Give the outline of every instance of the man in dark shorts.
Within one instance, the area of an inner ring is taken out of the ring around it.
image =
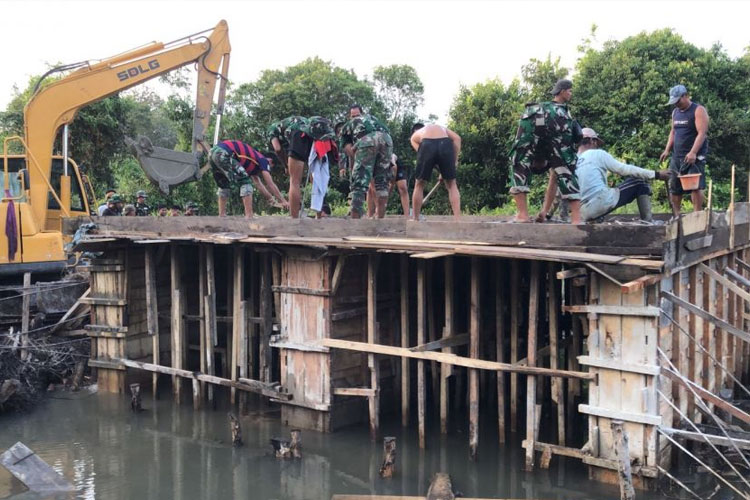
[[[233,186],[239,186],[246,219],[253,216],[252,196],[253,192],[253,182],[264,197],[272,204],[274,196],[284,208],[289,208],[288,204],[273,181],[270,173],[269,162],[263,155],[249,145],[239,141],[225,140],[214,146],[209,152],[209,163],[218,187],[217,191],[219,211],[219,216],[226,216],[227,200]],[[261,175],[268,185],[268,190],[261,179]]]
[[[692,201],[694,211],[699,211],[703,209],[705,182],[705,172],[706,156],[708,152],[708,142],[707,135],[709,123],[709,117],[705,108],[701,105],[691,101],[685,85],[676,85],[670,89],[670,98],[667,104],[676,106],[672,113],[671,129],[666,147],[660,156],[660,161],[664,161],[672,150],[672,155],[669,168],[681,174],[701,174],[698,190],[687,191],[683,190],[679,178],[675,174],[669,184],[670,192],[670,201],[675,218],[679,215],[683,195],[689,193]]]
[[[446,186],[454,218],[458,220],[460,216],[460,195],[456,180],[456,170],[457,160],[461,147],[461,138],[454,132],[442,126],[433,124],[424,125],[419,122],[412,127],[411,145],[417,152],[417,157],[415,173],[415,185],[413,193],[413,220],[419,220],[422,205],[424,185],[431,177],[433,167],[438,166],[440,173],[440,177]]]
[[[405,218],[409,218],[409,204],[408,181],[409,175],[408,168],[400,158],[399,159],[394,153],[392,156],[391,163],[392,177],[398,190],[401,203]]]

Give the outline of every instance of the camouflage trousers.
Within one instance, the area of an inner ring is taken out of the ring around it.
[[[390,135],[384,132],[377,131],[366,135],[357,141],[354,162],[351,177],[351,205],[352,211],[360,214],[364,213],[363,208],[370,182],[373,179],[378,197],[387,197],[389,193],[389,174],[393,145]]]
[[[520,121],[516,139],[511,149],[512,186],[509,193],[514,194],[529,192],[530,177],[532,173],[542,173],[552,168],[557,175],[558,185],[563,199],[580,200],[580,190],[575,172],[577,157],[574,144],[563,136],[553,133],[540,134],[531,119],[524,118]]]
[[[209,161],[213,176],[220,190],[225,190],[237,185],[243,186],[251,183],[250,178],[245,170],[233,155],[233,154],[218,146],[214,146],[210,151],[209,156]]]

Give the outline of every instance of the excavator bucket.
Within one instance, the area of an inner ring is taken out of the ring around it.
[[[165,148],[154,146],[147,137],[140,136],[135,140],[126,137],[126,142],[136,156],[147,177],[154,183],[159,186],[160,191],[168,195],[171,188],[178,185],[200,179],[202,174],[199,163],[198,154],[175,151]]]

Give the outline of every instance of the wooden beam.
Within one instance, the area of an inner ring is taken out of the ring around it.
[[[621,288],[622,293],[626,294],[641,290],[648,287],[660,282],[662,278],[662,274],[648,274],[637,279],[623,284]]]
[[[214,350],[218,343],[217,333],[216,294],[214,249],[213,245],[206,246],[205,260],[205,267],[203,270],[206,274],[206,295],[203,300],[205,328],[205,346],[206,374],[213,376],[216,374]],[[214,389],[212,385],[207,386],[207,395],[209,403],[213,406],[214,400]]]
[[[661,371],[665,376],[674,382],[686,388],[690,393],[689,388],[691,388],[704,400],[711,403],[746,423],[750,425],[750,415],[734,405],[705,389],[701,386],[674,373],[669,368]]]
[[[734,271],[733,269],[729,268],[725,268],[723,272],[735,280],[743,286],[750,288],[750,281]]]
[[[441,350],[449,347],[453,347],[465,345],[469,343],[469,333],[462,333],[464,334],[455,335],[448,337],[447,336],[440,339],[410,348],[411,351],[418,352],[432,351]]]
[[[445,323],[443,333],[443,339],[447,342],[451,342],[460,337],[455,335],[455,314],[454,257],[449,256],[444,259],[444,292],[445,314]],[[448,430],[449,414],[449,378],[452,373],[452,366],[441,363],[440,368],[441,375],[440,380],[440,422],[441,434],[447,434]],[[454,349],[450,348],[452,345],[445,345],[441,352],[448,353],[453,353]],[[463,340],[468,341],[468,334]]]
[[[149,335],[152,337],[152,360],[155,365],[160,364],[160,355],[158,313],[158,303],[156,279],[156,266],[153,246],[147,246],[145,249],[145,280],[147,327]],[[152,395],[154,399],[158,399],[158,373],[152,373]]]
[[[343,274],[343,270],[345,266],[347,257],[347,256],[343,254],[338,256],[331,283],[331,295],[336,295],[337,292],[340,285]]]
[[[558,341],[559,331],[559,308],[557,283],[554,277],[556,268],[555,264],[550,262],[547,266],[548,273],[548,306],[550,349],[550,369],[558,369],[559,359]],[[556,404],[557,416],[558,445],[565,446],[565,403],[563,389],[564,384],[563,379],[557,378],[551,378],[551,399]]]
[[[269,345],[271,336],[273,332],[273,297],[272,293],[273,281],[273,258],[271,254],[267,253],[259,254],[260,264],[260,287],[259,296],[260,303],[259,308],[261,323],[260,322],[259,354],[260,360],[259,364],[260,380],[264,382],[271,382],[272,378],[272,352]]]
[[[528,315],[527,358],[528,367],[536,367],[536,362],[538,317],[539,307],[539,299],[540,263],[532,260],[531,265]],[[526,442],[533,443],[537,438],[537,415],[536,392],[536,378],[530,375],[527,380],[526,425]],[[530,471],[534,469],[534,450],[533,445],[526,448],[525,465],[525,470]]]
[[[79,299],[80,303],[85,304],[91,305],[114,306],[125,306],[129,303],[126,299],[118,298],[91,297],[90,297],[83,297]]]
[[[240,357],[244,352],[242,345],[243,340],[245,340],[245,319],[244,314],[240,315],[244,310],[241,305],[244,295],[244,272],[245,268],[244,251],[244,247],[237,245],[232,250],[232,263],[231,267],[232,287],[232,296],[226,299],[232,302],[233,321],[232,324],[232,344],[230,374],[231,380],[237,381],[240,375],[238,372],[240,364],[246,364]],[[236,391],[232,390],[230,394],[231,405],[236,402]],[[239,406],[243,406],[241,401]]]
[[[519,295],[521,293],[520,280],[520,263],[515,258],[511,262],[511,276],[510,283],[517,285],[510,289],[510,364],[513,365],[517,363],[518,359],[518,341],[520,324]],[[510,378],[510,425],[512,434],[517,431],[518,411],[518,377],[515,373],[511,373]]]
[[[416,253],[410,255],[411,258],[424,259],[432,259],[436,258],[447,257],[455,255],[455,252],[449,251],[434,251],[430,252],[426,252]]]
[[[355,396],[371,398],[375,396],[375,392],[372,388],[364,387],[350,387],[346,388],[333,388],[334,395],[341,396]]]
[[[586,314],[590,313],[615,315],[622,316],[632,316],[651,317],[658,318],[660,314],[660,308],[652,306],[631,306],[609,305],[570,305],[562,307],[563,312],[570,313],[581,313]]]
[[[251,392],[260,394],[283,401],[291,401],[291,394],[279,391],[279,386],[275,384],[267,384],[256,380],[243,378],[237,381],[233,381],[228,379],[165,366],[125,359],[112,358],[111,362],[129,368],[138,369],[151,372],[155,372],[173,376],[207,382],[208,383],[236,389],[246,392]]]
[[[303,287],[296,287],[281,285],[274,285],[272,289],[276,292],[293,294],[308,295],[328,297],[334,295],[330,289],[315,289]]]
[[[409,264],[407,255],[400,256],[400,314],[401,348],[408,348],[410,335],[409,314]],[[401,416],[402,426],[408,426],[409,420],[410,384],[409,362],[408,358],[401,358]]]
[[[612,359],[600,359],[587,355],[583,355],[577,357],[579,363],[583,365],[612,370],[655,376],[660,373],[660,367],[656,365],[649,365],[625,363]]]
[[[746,290],[739,286],[729,279],[710,267],[705,265],[704,263],[699,263],[698,267],[703,273],[708,275],[713,279],[721,283],[725,287],[737,295],[750,304],[750,294]],[[727,274],[735,272],[729,268],[726,268],[725,271]]]
[[[418,411],[418,436],[420,449],[425,449],[425,379],[424,356],[428,354],[433,355],[439,353],[415,353],[402,348],[402,351],[408,352],[418,358],[417,367],[417,389]],[[425,273],[426,261],[422,260],[418,261],[417,284],[417,344],[425,344],[426,300],[426,295],[425,284],[426,278]],[[369,349],[363,352],[370,352]]]
[[[472,257],[470,263],[470,309],[469,313],[470,335],[469,357],[473,359],[479,358],[481,320],[480,301],[480,262],[478,257]],[[478,452],[479,440],[479,371],[472,368],[469,372],[469,456],[472,461],[476,461]]]
[[[505,362],[504,348],[506,333],[505,324],[506,316],[504,307],[506,300],[506,282],[503,264],[499,259],[495,259],[494,265],[495,301],[495,322],[496,344],[496,361],[500,363]],[[505,443],[506,426],[505,413],[505,373],[499,371],[496,373],[497,395],[498,427],[498,440],[501,445]]]
[[[578,409],[580,413],[613,419],[617,419],[632,422],[651,425],[661,425],[662,421],[661,416],[638,413],[627,412],[605,408],[597,407],[585,404],[579,404]]]
[[[679,429],[660,427],[660,432],[676,437],[681,437],[685,439],[702,443],[706,443],[707,441],[717,446],[722,446],[731,447],[736,445],[738,449],[746,450],[750,450],[750,440],[748,440],[737,438],[729,438],[708,433],[696,432]]]
[[[619,473],[620,495],[620,500],[634,500],[635,494],[633,485],[629,449],[628,436],[624,428],[624,422],[615,420],[611,422],[611,427],[614,438],[614,453],[619,465],[618,472]]]
[[[584,267],[576,267],[578,268],[573,268],[560,271],[556,273],[557,279],[568,279],[578,277],[587,276],[588,272],[588,269]]]
[[[377,305],[377,275],[379,254],[370,254],[368,258],[367,281],[367,342],[373,344],[378,342]],[[379,427],[379,370],[378,361],[373,352],[368,353],[368,365],[370,377],[370,386],[372,393],[368,398],[368,406],[370,421],[370,436],[373,441],[376,440]]]
[[[182,345],[181,338],[183,334],[184,322],[182,316],[184,312],[181,307],[181,294],[180,290],[182,285],[181,276],[181,256],[175,243],[170,246],[170,265],[171,287],[172,291],[171,298],[171,357],[173,369],[182,369],[182,356],[181,349]],[[181,391],[182,383],[181,378],[173,373],[172,378],[175,401],[179,404],[181,400]]]
[[[661,296],[676,305],[683,308],[709,322],[728,333],[732,334],[746,342],[750,342],[750,334],[739,329],[719,318],[705,311],[701,308],[677,297],[671,293],[667,292],[661,292]]]

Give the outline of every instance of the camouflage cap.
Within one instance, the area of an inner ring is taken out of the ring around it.
[[[551,94],[556,96],[557,95],[564,90],[572,89],[573,85],[572,81],[567,79],[561,79],[556,82],[552,90]]]
[[[141,197],[146,198],[147,196],[145,191],[143,190],[138,190],[136,194],[137,197]]]
[[[109,199],[109,203],[122,203],[123,201],[121,197],[117,194],[113,194]]]
[[[330,120],[319,116],[314,116],[309,119],[309,132],[313,139],[317,141],[335,138],[335,134]]]
[[[185,206],[186,209],[195,209],[199,208],[199,205],[197,203],[190,201],[191,202],[187,202]]]

